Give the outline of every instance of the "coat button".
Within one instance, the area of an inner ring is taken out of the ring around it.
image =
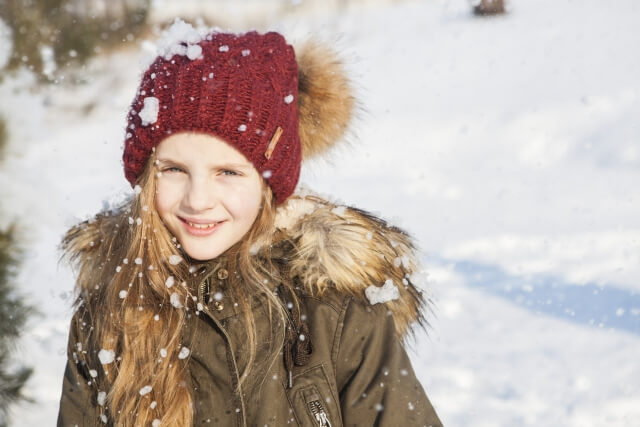
[[[228,271],[225,269],[222,268],[218,270],[217,275],[218,279],[223,280],[225,280],[228,276]]]
[[[216,310],[221,311],[224,309],[224,304],[220,301],[214,301],[214,308],[215,306]]]

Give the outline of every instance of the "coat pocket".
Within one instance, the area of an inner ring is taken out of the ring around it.
[[[308,427],[342,427],[340,412],[338,403],[332,390],[322,365],[319,365],[294,376],[293,388],[286,390],[293,412],[300,426]]]

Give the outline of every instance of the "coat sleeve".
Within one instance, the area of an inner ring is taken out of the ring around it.
[[[426,426],[441,427],[442,424],[416,376],[404,347],[396,335],[393,319],[383,304],[372,306],[351,299],[346,310],[336,358],[336,370],[342,415],[344,426]]]
[[[92,382],[87,368],[77,353],[83,351],[81,335],[81,323],[77,313],[72,318],[67,349],[67,363],[65,368],[57,423],[57,427],[76,426],[94,426],[99,424],[99,412],[96,405],[95,394],[94,390],[91,386]]]

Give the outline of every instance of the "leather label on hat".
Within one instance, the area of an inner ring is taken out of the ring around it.
[[[278,126],[275,132],[268,145],[267,149],[263,155],[267,158],[265,159],[270,159],[271,155],[277,144],[283,132],[283,129],[279,126]]]

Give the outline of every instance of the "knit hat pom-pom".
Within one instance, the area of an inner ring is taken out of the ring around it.
[[[352,87],[346,75],[343,63],[335,52],[328,47],[314,41],[309,41],[296,51],[298,67],[298,92],[299,132],[301,143],[303,160],[307,160],[326,152],[340,141],[344,135],[352,118],[355,104],[355,100]]]

